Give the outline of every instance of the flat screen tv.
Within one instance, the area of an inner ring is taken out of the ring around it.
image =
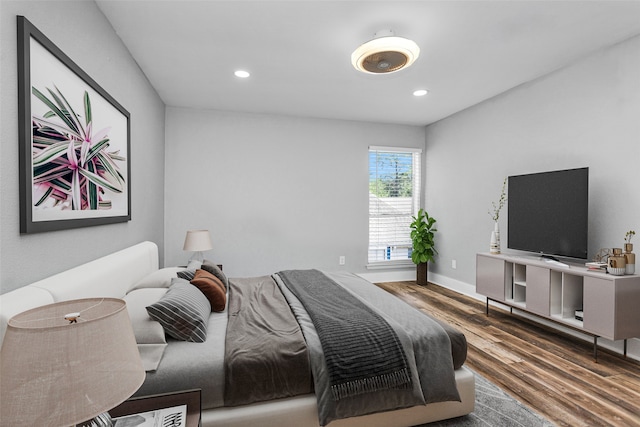
[[[552,256],[586,259],[588,255],[588,203],[589,183],[588,168],[571,169],[513,176],[508,177],[508,221],[507,246],[511,249],[533,252],[555,259]]]

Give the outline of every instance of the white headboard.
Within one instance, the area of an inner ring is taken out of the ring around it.
[[[157,270],[159,266],[157,245],[152,242],[146,241],[73,268],[7,293],[0,295],[0,345],[5,333],[8,320],[18,313],[40,306],[66,300],[95,297],[109,297],[122,298],[130,289],[133,285],[147,275]]]

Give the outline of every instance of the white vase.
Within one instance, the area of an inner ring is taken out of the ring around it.
[[[624,253],[626,263],[625,270],[625,274],[630,275],[635,274],[635,267],[636,259],[635,254],[632,252],[633,248],[633,244],[629,243],[625,243],[624,248],[625,252]]]
[[[490,253],[497,254],[501,253],[500,252],[500,237],[499,226],[498,221],[494,222],[494,229],[491,234],[490,249]]]

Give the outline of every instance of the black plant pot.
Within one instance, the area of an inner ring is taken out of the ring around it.
[[[416,281],[418,285],[423,286],[425,286],[429,283],[427,282],[428,264],[426,263],[420,263],[418,264],[417,265],[417,277]]]

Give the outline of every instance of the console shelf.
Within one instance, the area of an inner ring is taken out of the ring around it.
[[[546,262],[537,257],[516,256],[479,253],[476,258],[476,291],[480,294],[486,296],[486,314],[489,315],[489,301],[495,301],[505,305],[540,317],[592,336],[594,340],[594,357],[597,362],[597,339],[601,337],[611,340],[625,340],[624,352],[626,357],[626,339],[640,337],[640,312],[637,308],[640,304],[640,275],[614,276],[598,271],[592,271],[581,265],[576,264],[565,267]],[[583,320],[576,319],[577,310],[583,311]]]

